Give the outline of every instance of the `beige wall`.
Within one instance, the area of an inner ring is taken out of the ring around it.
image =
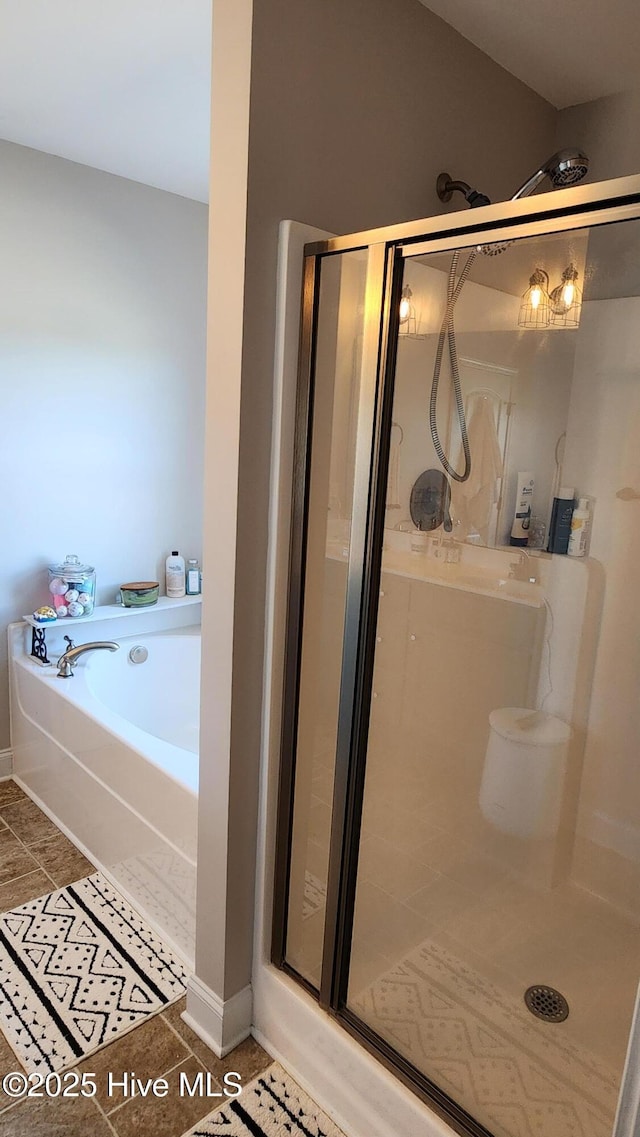
[[[206,256],[207,206],[181,197],[8,142],[0,141],[0,375],[2,387],[1,515],[4,550],[0,572],[0,749],[9,746],[5,625],[48,600],[46,565],[74,552],[96,567],[99,603],[113,602],[116,588],[125,580],[163,579],[164,559],[173,546],[188,556],[200,556],[204,436]]]
[[[577,146],[583,148],[590,160],[589,181],[598,181],[640,173],[640,89],[605,97],[564,109],[559,112],[556,137],[558,146]]]
[[[254,859],[263,684],[265,585],[271,432],[277,238],[280,219],[291,218],[341,233],[440,212],[433,184],[442,168],[478,184],[497,199],[506,197],[553,147],[556,111],[414,0],[261,0],[254,6],[248,187],[248,202],[234,630],[228,878],[235,902],[227,907],[226,959],[220,959],[221,940],[212,933],[215,865],[200,863],[199,910],[203,920],[197,969],[203,980],[227,998],[243,986],[250,976],[253,880],[246,867]],[[209,373],[209,420],[224,414],[234,374]],[[201,823],[226,825],[226,800],[214,800],[213,786],[201,804]],[[216,173],[216,127],[213,123],[213,180],[234,187],[230,171]],[[212,265],[212,286],[224,281],[225,263]],[[210,709],[211,718],[228,714],[223,700]],[[226,334],[218,320],[219,350],[223,350]],[[225,11],[227,0],[218,0],[213,13]],[[214,28],[214,83],[216,64],[216,34]],[[232,107],[233,85],[225,107]],[[235,431],[233,408],[228,422]]]

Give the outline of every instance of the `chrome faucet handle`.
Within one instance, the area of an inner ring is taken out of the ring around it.
[[[75,647],[75,645],[71,637],[65,634],[63,638],[67,644],[65,651],[58,660],[58,670],[57,677],[67,678],[69,677],[73,677],[73,669],[71,660],[66,658],[67,653]]]
[[[71,661],[63,656],[58,662],[58,668],[57,677],[66,678],[73,677],[73,669]]]

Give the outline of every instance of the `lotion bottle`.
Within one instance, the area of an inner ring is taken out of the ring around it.
[[[515,514],[510,537],[510,546],[523,547],[527,546],[529,538],[529,528],[532,509],[531,508],[535,482],[533,472],[518,472],[518,484]]]
[[[578,508],[572,513],[571,528],[567,551],[569,556],[581,557],[586,555],[588,536],[591,521],[590,504],[589,498],[579,498]]]
[[[185,562],[183,557],[181,557],[178,551],[173,551],[166,559],[166,595],[170,598],[179,598],[185,596]]]
[[[200,569],[198,561],[196,558],[187,560],[186,579],[186,595],[197,595],[201,594]]]

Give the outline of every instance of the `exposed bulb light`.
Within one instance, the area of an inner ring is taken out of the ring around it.
[[[405,322],[409,319],[411,312],[411,301],[412,291],[408,286],[404,286],[402,293],[402,298],[400,303],[399,312],[400,324]]]
[[[563,272],[561,283],[550,294],[551,314],[551,321],[554,326],[575,327],[579,326],[582,303],[582,293],[575,283],[578,277],[578,273],[574,265],[570,264]]]
[[[404,285],[399,306],[399,335],[410,335],[415,336],[417,333],[417,323],[415,307],[412,302],[413,293],[409,285]]]
[[[523,295],[518,316],[518,327],[538,329],[549,326],[551,318],[550,304],[548,292],[549,280],[547,273],[543,269],[537,268],[529,279],[529,287]]]

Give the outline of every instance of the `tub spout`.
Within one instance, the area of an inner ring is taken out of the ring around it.
[[[58,670],[57,677],[66,678],[73,676],[73,665],[80,656],[87,652],[102,649],[112,651],[118,650],[120,646],[118,643],[111,641],[101,641],[91,642],[75,646],[69,637],[65,635],[65,639],[69,645],[67,649],[58,661]]]

